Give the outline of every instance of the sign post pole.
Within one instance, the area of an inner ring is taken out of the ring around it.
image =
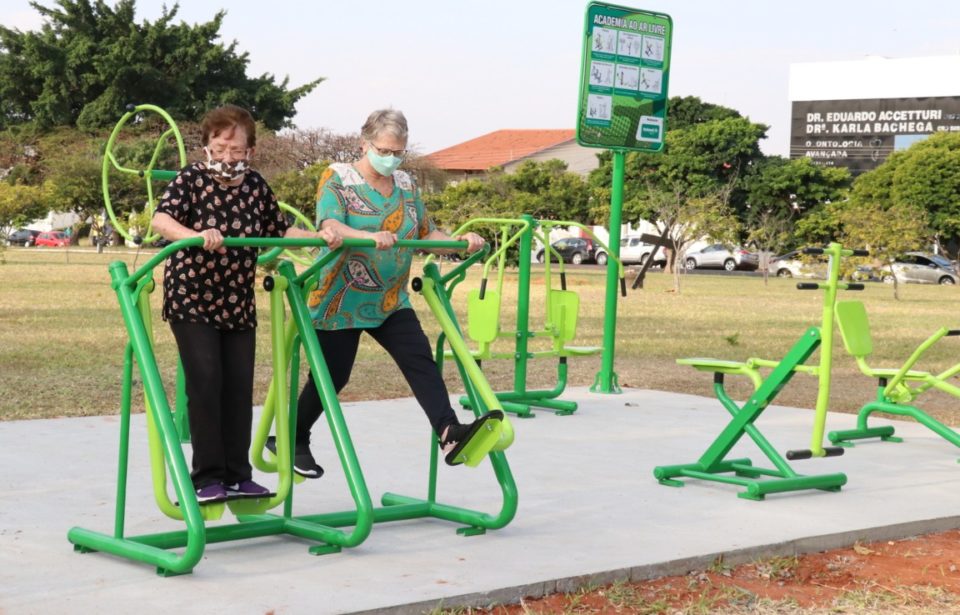
[[[591,388],[591,392],[608,393],[622,393],[614,367],[617,315],[618,269],[608,265],[607,270],[604,319],[603,350],[600,369]],[[613,153],[613,163],[611,204],[608,247],[618,255],[620,242],[622,215],[623,189],[625,169],[625,151],[617,148]]]
[[[609,149],[613,151],[613,165],[608,247],[615,258],[610,263],[619,261],[626,152],[631,151],[654,153],[663,151],[665,141],[668,89],[673,27],[672,19],[667,15],[599,2],[590,2],[587,6],[583,39],[577,131],[577,141],[582,146]],[[602,365],[590,390],[603,393],[621,393],[614,367],[617,313],[618,271],[608,263],[606,285]]]

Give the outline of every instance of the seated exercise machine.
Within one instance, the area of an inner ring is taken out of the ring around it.
[[[826,248],[808,248],[803,251],[808,254],[826,254],[830,257],[828,279],[822,283],[797,283],[800,290],[823,289],[824,293],[821,325],[807,329],[780,361],[753,358],[743,362],[701,358],[680,359],[677,363],[714,373],[714,391],[721,404],[731,415],[730,421],[699,459],[694,463],[659,466],[654,469],[654,476],[663,485],[678,487],[684,486],[683,477],[733,484],[744,488],[737,497],[762,501],[767,494],[812,489],[838,491],[847,481],[845,474],[799,475],[787,461],[840,455],[844,452],[841,447],[823,447],[823,436],[830,390],[834,310],[838,290],[863,290],[863,284],[847,284],[839,281],[840,257],[866,255],[865,251],[843,249],[840,244],[832,243]],[[754,424],[796,372],[805,372],[818,378],[818,393],[810,449],[788,451],[785,459]],[[727,459],[728,454],[745,434],[750,438],[773,465],[772,469],[758,467],[748,458]],[[755,391],[741,407],[724,390],[724,379],[727,374],[744,375],[752,381]],[[807,367],[806,362],[820,347],[819,365]],[[758,368],[770,368],[769,374],[763,378]]]
[[[916,348],[904,364],[898,368],[873,368],[866,362],[874,349],[866,309],[861,301],[844,301],[837,304],[837,316],[838,324],[847,352],[854,357],[862,373],[878,381],[876,399],[863,406],[859,412],[855,429],[829,432],[828,437],[831,442],[843,446],[852,446],[855,440],[879,437],[883,441],[900,442],[900,438],[894,436],[894,426],[869,427],[868,420],[871,414],[878,411],[899,416],[911,417],[955,446],[960,447],[960,434],[922,410],[912,403],[926,391],[938,390],[960,399],[960,387],[947,381],[960,372],[960,363],[938,374],[913,369],[919,360],[935,343],[946,337],[960,336],[960,330],[941,327]]]
[[[514,363],[513,390],[496,392],[504,410],[523,418],[534,418],[532,408],[539,407],[553,410],[558,415],[569,415],[577,410],[577,402],[559,399],[567,386],[569,357],[595,355],[603,350],[599,347],[574,346],[570,343],[576,338],[580,304],[579,294],[567,288],[563,261],[558,255],[560,288],[553,288],[552,261],[548,256],[556,251],[548,244],[549,230],[556,226],[577,227],[589,234],[608,254],[609,261],[619,268],[621,292],[625,293],[623,266],[589,228],[579,223],[567,221],[537,221],[527,214],[518,219],[478,219],[469,221],[457,230],[458,234],[478,225],[493,225],[497,227],[500,239],[499,247],[485,260],[479,289],[469,289],[467,297],[467,337],[477,345],[470,353],[479,362],[494,359],[512,359]],[[545,313],[542,328],[531,327],[532,277],[531,258],[534,237],[541,238],[547,256],[544,260]],[[504,281],[508,249],[518,245],[517,297],[515,327],[507,330],[503,324]],[[557,358],[557,384],[550,389],[530,390],[527,383],[529,362],[538,358]],[[450,276],[444,278],[443,293],[449,298],[462,277]],[[530,347],[537,338],[550,340],[550,348],[538,350]],[[512,349],[503,350],[495,348],[497,339],[513,339]],[[496,285],[490,289],[490,273],[494,267],[496,271]],[[467,395],[459,400],[468,409],[472,403]]]

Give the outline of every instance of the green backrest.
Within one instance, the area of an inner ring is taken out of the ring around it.
[[[847,351],[853,356],[859,358],[869,356],[872,352],[872,342],[866,310],[862,302],[858,301],[837,302],[835,311],[840,331]]]
[[[580,301],[579,295],[575,292],[564,290],[550,290],[550,311],[549,315],[550,325],[554,327],[561,342],[568,342],[575,339]]]
[[[481,300],[479,288],[468,291],[467,322],[467,328],[468,336],[477,343],[491,343],[497,338],[499,331],[500,297],[499,292],[487,290]]]

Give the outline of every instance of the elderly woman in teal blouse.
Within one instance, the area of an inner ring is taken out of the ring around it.
[[[334,231],[344,238],[374,239],[376,247],[346,249],[320,273],[320,285],[308,300],[314,327],[335,388],[338,392],[349,382],[362,332],[368,333],[392,356],[426,414],[446,454],[446,462],[454,465],[457,452],[487,417],[482,417],[472,424],[461,426],[450,404],[448,391],[433,359],[431,347],[410,304],[407,292],[413,250],[393,248],[397,239],[466,240],[468,253],[481,249],[485,240],[474,232],[453,238],[436,228],[428,216],[418,188],[411,176],[398,169],[406,153],[409,126],[402,112],[386,108],[371,113],[361,131],[363,157],[351,164],[337,163],[330,166],[320,180],[317,195],[317,219],[321,228]],[[310,451],[310,429],[324,410],[311,375],[299,397],[295,449],[294,471],[307,478],[318,478],[323,472]]]

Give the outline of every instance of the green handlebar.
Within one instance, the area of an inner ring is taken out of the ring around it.
[[[226,237],[223,244],[226,247],[255,247],[259,248],[272,247],[291,248],[314,247],[323,247],[327,245],[325,240],[317,238],[294,238],[250,237],[244,238]],[[133,286],[140,279],[147,275],[161,262],[174,252],[189,247],[201,247],[205,241],[202,237],[194,237],[174,242],[165,247],[139,269],[128,277],[123,283]],[[394,244],[394,248],[423,249],[467,249],[468,241],[442,240],[417,240],[401,239]],[[351,239],[343,239],[342,246],[350,248],[376,247],[376,242],[372,239]]]
[[[149,170],[147,171],[141,171],[141,176],[149,174],[151,179],[159,181],[164,181],[169,182],[176,178],[178,171],[160,170]]]

